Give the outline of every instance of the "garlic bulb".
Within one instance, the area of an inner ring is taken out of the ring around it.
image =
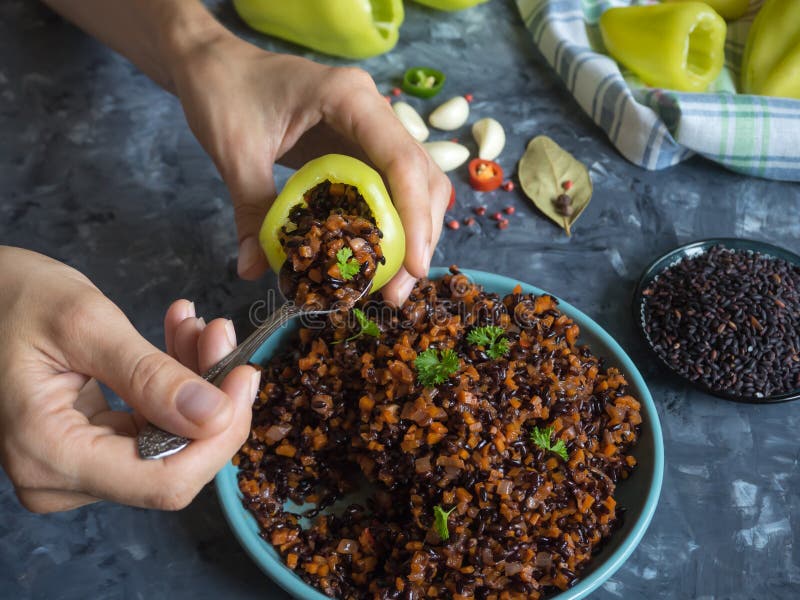
[[[429,137],[429,131],[422,118],[410,104],[401,101],[393,103],[392,107],[396,115],[405,128],[413,138],[420,142],[424,142]]]
[[[483,118],[473,124],[472,131],[473,136],[479,147],[479,158],[486,160],[493,160],[499,156],[505,146],[506,138],[502,125],[496,120],[492,118]]]
[[[463,96],[456,96],[445,102],[436,108],[429,116],[429,123],[434,127],[441,130],[449,131],[457,129],[466,123],[469,115],[469,104]]]
[[[445,141],[435,141],[422,144],[433,160],[444,172],[450,171],[460,166],[466,162],[469,157],[469,150],[464,146],[455,142]]]

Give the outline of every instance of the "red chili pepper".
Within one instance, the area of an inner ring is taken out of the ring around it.
[[[456,201],[456,196],[455,187],[454,187],[451,182],[451,192],[446,211],[447,210],[451,210],[455,205]]]
[[[567,180],[562,183],[562,186],[565,191],[569,191],[573,186],[573,182],[571,180]]]
[[[505,191],[510,192],[514,190],[515,188],[514,182],[510,180],[505,182],[504,182],[502,186]]]
[[[469,103],[471,103],[472,102],[474,98],[472,94],[469,93],[464,95],[465,100]]]
[[[474,211],[476,215],[481,216],[485,215],[486,211],[487,210],[485,206],[479,206],[474,209]]]
[[[503,180],[503,169],[495,162],[477,158],[470,161],[468,166],[470,185],[477,191],[487,192],[497,189],[501,184]]]
[[[507,206],[504,210],[505,213],[509,215],[513,215],[515,212],[515,207],[513,206]]]
[[[447,224],[447,227],[451,229],[451,230],[455,230],[459,229],[460,225],[458,221],[454,220],[450,220]]]
[[[472,217],[467,217],[469,218],[464,219],[464,223],[466,226],[470,226],[474,225],[475,221],[476,220]]]
[[[396,97],[401,95],[402,94],[402,90],[400,88],[396,87],[392,89],[392,95]]]

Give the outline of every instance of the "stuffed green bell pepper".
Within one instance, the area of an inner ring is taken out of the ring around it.
[[[327,54],[354,59],[363,59],[387,52],[396,45],[404,14],[402,0],[233,0],[234,7],[242,19],[255,30],[299,44]]]
[[[742,63],[742,90],[746,93],[800,99],[800,0],[767,0],[760,10],[749,32]]]
[[[272,269],[281,275],[282,286],[297,303],[327,308],[336,303],[351,305],[372,280],[372,291],[378,290],[398,272],[405,257],[405,236],[402,224],[381,177],[375,170],[357,159],[343,155],[331,154],[310,161],[290,177],[267,214],[260,231],[260,242]]]
[[[449,11],[455,11],[465,9],[485,2],[488,0],[415,0],[417,3],[440,10]]]
[[[610,55],[637,75],[647,85],[689,92],[702,92],[717,78],[724,64],[724,48],[726,32],[726,22],[712,9],[702,2],[687,2],[610,8],[601,15],[599,23],[603,41]]]

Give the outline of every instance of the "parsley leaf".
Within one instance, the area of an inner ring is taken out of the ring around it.
[[[552,452],[560,456],[565,461],[567,461],[569,457],[567,449],[563,440],[559,439],[553,444],[551,440],[554,431],[552,427],[541,429],[535,426],[530,437],[534,444],[546,451]]]
[[[448,517],[455,510],[456,506],[454,506],[446,512],[441,506],[437,505],[434,508],[434,528],[443,542],[449,540]]]
[[[472,344],[484,347],[488,356],[493,359],[498,359],[509,352],[509,342],[507,338],[501,337],[505,332],[502,327],[493,325],[489,326],[477,327],[471,330],[467,336],[467,340]]]
[[[351,340],[362,335],[368,335],[374,337],[379,337],[381,332],[377,324],[368,318],[364,312],[358,308],[354,308],[353,312],[357,320],[360,327],[360,332],[355,336],[351,338]]]
[[[432,386],[443,383],[445,381],[458,370],[460,363],[458,356],[452,349],[446,349],[439,351],[432,349],[428,349],[418,355],[414,363],[417,370],[417,379],[424,386]]]
[[[361,266],[357,260],[353,259],[353,252],[349,247],[345,247],[336,252],[336,257],[342,279],[347,280],[345,281],[352,279],[360,270]]]
[[[551,447],[551,451],[555,453],[561,457],[565,461],[569,460],[569,455],[565,444],[563,440],[560,439]]]
[[[368,335],[374,337],[379,337],[381,332],[377,324],[368,318],[364,312],[357,308],[352,309],[360,328],[358,333],[348,338],[332,342],[330,343],[333,345],[346,341],[348,342],[359,338],[364,335]]]

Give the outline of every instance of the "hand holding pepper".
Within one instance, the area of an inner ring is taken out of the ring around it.
[[[180,97],[190,128],[216,164],[231,193],[239,241],[238,271],[241,277],[253,280],[264,273],[268,265],[258,241],[258,231],[276,193],[272,170],[275,162],[297,168],[312,158],[331,153],[348,154],[373,164],[386,180],[407,234],[404,267],[382,291],[386,299],[395,303],[404,301],[416,279],[425,275],[440,233],[450,190],[449,180],[430,159],[422,147],[408,134],[367,73],[356,68],[333,68],[297,57],[266,52],[236,37],[215,20],[198,0],[180,2],[83,0],[80,4],[64,0],[46,0],[49,4],[81,27],[112,44],[154,80]]]
[[[351,155],[372,163],[387,180],[407,236],[404,268],[383,291],[386,297],[397,304],[406,298],[416,278],[426,275],[431,256],[439,236],[450,188],[448,180],[404,129],[366,71],[355,69],[330,68],[301,58],[267,53],[228,34],[209,43],[199,44],[186,56],[174,83],[193,131],[215,162],[231,191],[240,241],[239,274],[247,279],[261,276],[267,264],[256,237],[264,217],[276,194],[271,167],[276,160],[296,168],[313,158],[332,152]]]

